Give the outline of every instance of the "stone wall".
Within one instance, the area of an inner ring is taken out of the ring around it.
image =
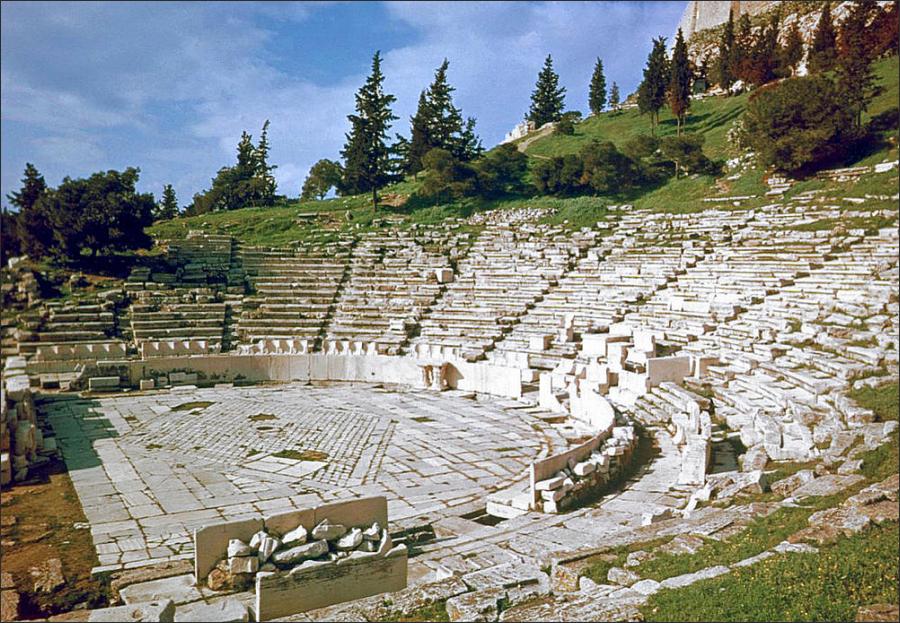
[[[777,0],[737,0],[705,1],[695,0],[688,2],[679,24],[685,38],[688,39],[693,33],[720,25],[728,20],[729,12],[733,11],[736,20],[740,14],[747,13],[755,15],[766,11],[781,3]]]

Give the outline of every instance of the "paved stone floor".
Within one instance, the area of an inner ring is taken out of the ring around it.
[[[288,385],[177,390],[102,398],[62,399],[44,404],[88,519],[102,568],[125,568],[193,556],[191,531],[202,524],[315,505],[339,497],[382,494],[389,499],[389,516],[394,521],[473,502],[521,477],[531,461],[547,448],[536,419],[521,409],[504,409],[505,404],[473,400],[463,395],[354,386],[314,387],[294,384]]]

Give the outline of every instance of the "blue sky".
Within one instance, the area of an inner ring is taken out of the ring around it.
[[[485,146],[494,146],[526,113],[537,73],[549,52],[567,92],[566,108],[587,112],[587,87],[596,56],[603,58],[608,85],[617,80],[624,96],[635,89],[654,36],[672,37],[686,2],[515,3],[511,2],[267,3],[217,2],[12,2],[0,4],[0,87],[2,196],[18,188],[25,162],[33,162],[54,187],[65,176],[82,177],[99,170],[141,167],[140,189],[160,195],[163,184],[173,183],[182,206],[207,185],[220,167],[234,163],[235,146],[243,129],[256,137],[264,120],[271,119],[270,138],[280,193],[296,197],[310,166],[319,158],[338,158],[354,102],[353,95],[366,77],[374,50],[382,50],[387,90],[397,96],[395,132],[406,134],[421,89],[426,87],[444,56],[450,60],[449,78],[464,114],[475,116]]]

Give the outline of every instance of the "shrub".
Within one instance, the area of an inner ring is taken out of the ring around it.
[[[473,164],[477,177],[478,193],[487,198],[494,198],[509,194],[519,194],[525,191],[524,177],[527,172],[528,160],[526,155],[519,151],[517,147],[511,144],[504,144],[492,150],[477,160]]]
[[[777,85],[761,89],[751,96],[744,118],[741,141],[755,151],[761,164],[787,172],[797,172],[833,157],[842,151],[843,144],[854,137],[852,114],[832,80],[826,76],[815,75],[785,80]]]
[[[535,186],[541,194],[568,195],[574,195],[585,189],[582,182],[583,164],[579,156],[571,154],[540,161],[535,167],[532,172]]]
[[[624,144],[621,151],[630,158],[637,160],[653,156],[659,148],[660,143],[659,139],[654,136],[642,134],[631,139]]]
[[[686,133],[680,136],[668,136],[662,139],[660,147],[663,157],[675,164],[675,176],[678,177],[680,170],[689,173],[704,173],[712,170],[712,163],[705,155],[702,149],[704,142],[703,134]]]
[[[427,170],[419,195],[436,202],[450,201],[474,194],[476,187],[476,173],[473,167],[456,159],[449,151],[435,147],[422,158],[423,167]]]
[[[611,141],[602,142],[594,141],[583,148],[580,154],[583,165],[583,181],[597,194],[615,194],[635,187],[641,184],[643,180],[642,168],[639,162],[620,152]]]

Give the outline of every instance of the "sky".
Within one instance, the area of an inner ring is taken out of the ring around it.
[[[174,185],[181,206],[189,204],[194,193],[207,189],[218,168],[233,164],[241,132],[246,129],[256,140],[264,120],[270,120],[271,157],[280,193],[296,198],[310,167],[321,158],[339,159],[356,93],[368,74],[375,49],[382,51],[386,90],[396,96],[394,133],[406,135],[421,90],[427,87],[444,57],[450,61],[448,80],[456,89],[453,99],[465,116],[474,116],[485,147],[496,145],[526,114],[537,74],[549,53],[566,91],[566,109],[587,112],[587,88],[596,58],[602,58],[608,85],[618,81],[623,98],[637,87],[653,36],[673,36],[686,2],[350,2],[9,2],[0,3],[0,189],[5,206],[7,194],[19,188],[26,161],[35,164],[51,186],[98,171],[136,166],[142,170],[138,188],[160,197],[164,183]]]

